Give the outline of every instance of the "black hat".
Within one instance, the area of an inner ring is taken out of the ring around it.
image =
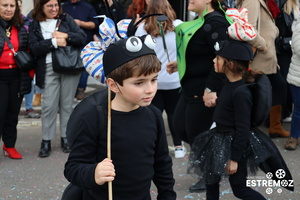
[[[106,76],[118,67],[134,59],[142,56],[151,54],[156,55],[154,50],[156,42],[154,38],[153,39],[150,35],[146,35],[141,37],[133,36],[132,36],[126,39],[122,39],[114,43],[110,44],[110,45],[105,52],[103,56],[103,64],[105,76]]]
[[[235,40],[224,40],[226,41],[217,42],[215,45],[216,55],[231,59],[238,60],[248,61],[253,60],[253,52],[251,46],[246,42],[239,41]]]

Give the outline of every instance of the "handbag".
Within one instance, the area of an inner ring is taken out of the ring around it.
[[[275,45],[277,54],[279,54],[292,53],[291,46],[291,40],[293,32],[291,27],[294,20],[294,14],[293,10],[290,14],[288,14],[284,11],[284,7],[282,6],[280,10],[281,10],[280,14],[276,17],[275,21],[276,25],[279,30],[279,35],[276,39],[275,41]]]
[[[81,73],[84,69],[82,61],[80,56],[81,50],[78,48],[71,46],[67,46],[65,47],[59,47],[52,52],[52,61],[53,71],[58,73],[69,74],[74,74]]]
[[[81,50],[79,47],[70,46],[66,46],[64,47],[59,47],[52,51],[52,61],[53,71],[58,73],[67,74],[76,74],[81,73],[84,69],[84,67],[80,56]],[[56,27],[57,31],[59,27],[63,18],[65,17],[65,14],[66,13],[62,14],[58,20]]]
[[[9,48],[13,51],[14,55],[15,61],[18,67],[24,71],[28,71],[34,68],[36,64],[36,60],[35,59],[31,53],[27,51],[19,51],[15,52],[13,47],[10,41],[6,35],[4,33],[3,29],[1,28],[0,27],[1,33],[4,37],[5,40],[8,44]]]
[[[15,61],[18,67],[25,71],[29,71],[29,70],[33,69],[36,64],[36,61],[32,55],[32,54],[26,51],[17,51],[19,52],[14,52],[14,55]]]

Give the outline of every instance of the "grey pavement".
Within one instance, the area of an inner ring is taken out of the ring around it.
[[[0,154],[0,200],[30,199],[35,200],[53,200],[60,199],[64,190],[68,183],[63,174],[64,165],[67,159],[68,154],[62,152],[60,145],[59,129],[57,129],[57,138],[52,141],[52,150],[51,155],[47,158],[38,158],[38,152],[40,147],[41,137],[41,119],[26,119],[21,113],[19,117],[18,136],[16,147],[23,156],[22,160],[13,160]],[[286,151],[283,147],[286,139],[273,139],[285,160],[292,174],[295,188],[295,192],[291,192],[280,187],[273,187],[269,185],[253,187],[270,200],[295,200],[300,199],[300,152],[299,145],[296,151]],[[173,167],[174,177],[176,181],[175,188],[178,200],[192,199],[197,200],[205,200],[205,193],[188,193],[188,187],[197,182],[197,177],[187,173],[188,153],[183,159],[175,159],[173,153],[170,153],[173,159]],[[228,180],[224,179],[221,183],[221,200],[227,200],[236,199],[232,193]],[[102,87],[94,82],[89,82],[88,91],[88,95]],[[256,175],[249,175],[251,180],[267,180],[264,173],[260,172]],[[167,124],[166,126],[167,134],[169,145],[172,146],[172,141]],[[153,185],[151,191],[152,199],[156,199],[157,191]],[[284,128],[289,129],[290,123],[284,123]],[[272,192],[268,195],[266,188],[271,188]],[[265,126],[260,128],[267,134]],[[79,102],[74,100],[74,106]],[[40,107],[35,108],[40,110]],[[188,145],[185,146],[189,149]]]

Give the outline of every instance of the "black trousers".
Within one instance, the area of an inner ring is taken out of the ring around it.
[[[14,147],[16,142],[17,136],[17,131],[18,117],[20,110],[21,105],[23,96],[18,96],[18,94],[20,87],[20,81],[18,80],[0,80],[0,90],[2,94],[0,100],[0,136],[2,136],[2,139],[6,147],[10,148]]]
[[[229,176],[229,180],[234,196],[240,199],[247,200],[265,200],[265,198],[259,193],[251,188],[246,186],[247,168],[246,164],[244,163],[239,163],[237,172],[234,174]],[[206,199],[209,200],[219,200],[219,182],[214,184],[208,185],[206,185]],[[218,179],[221,180],[221,178]]]
[[[174,114],[177,103],[180,97],[180,88],[176,89],[168,90],[158,90],[152,102],[153,106],[154,104],[162,113],[165,109],[167,116],[168,124],[172,137],[174,146],[178,146],[182,144],[181,141],[182,141],[178,134],[175,131],[173,123]]]
[[[278,63],[280,67],[280,74],[282,75],[283,79],[287,86],[288,87],[284,88],[283,110],[282,108],[283,113],[282,114],[282,118],[286,118],[286,117],[290,116],[293,110],[293,104],[291,92],[289,89],[290,85],[287,81],[287,76],[289,69],[290,64],[291,62],[292,52],[284,52],[286,53],[278,54],[277,55]]]
[[[213,120],[213,116],[214,108],[209,108],[205,106],[201,95],[199,94],[198,96],[192,97],[187,96],[183,91],[177,105],[174,116],[174,122],[173,120],[175,130],[180,137],[185,141],[191,145],[192,145],[195,137],[204,131],[209,129],[211,127]]]
[[[287,84],[285,80],[283,78],[280,72],[278,70],[276,74],[269,74],[267,75],[270,81],[272,88],[272,106],[279,105],[283,105],[286,97],[287,89]]]

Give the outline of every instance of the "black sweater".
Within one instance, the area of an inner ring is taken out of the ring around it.
[[[226,77],[222,75],[214,72],[214,67],[213,60],[215,56],[215,51],[214,46],[217,41],[226,40],[228,39],[227,30],[229,23],[226,19],[223,14],[218,13],[218,11],[215,11],[206,15],[205,16],[205,22],[201,28],[197,30],[189,42],[186,53],[186,71],[184,76],[181,82],[183,89],[187,95],[192,97],[196,94],[202,97],[205,87],[209,87],[212,91],[219,92],[224,83],[222,79]]]
[[[112,111],[112,121],[111,125],[112,141],[112,158],[116,172],[116,176],[113,182],[113,194],[114,200],[151,200],[149,191],[152,179],[158,189],[158,195],[157,199],[164,200],[176,200],[176,195],[173,189],[174,181],[172,171],[172,161],[168,152],[167,142],[162,118],[159,110],[155,108],[149,109],[149,107],[141,107],[136,110],[129,112]],[[75,109],[70,118],[67,130],[68,137],[71,135],[72,150],[66,163],[64,173],[66,178],[73,184],[78,186],[84,190],[84,199],[88,199],[107,200],[107,184],[100,186],[95,183],[94,176],[94,172],[97,164],[106,158],[106,125],[107,101],[99,100],[103,102],[101,117],[98,110],[99,98],[103,93],[107,94],[106,89],[87,98],[80,103]]]
[[[233,129],[236,131],[232,145],[232,154],[231,159],[235,161],[240,161],[242,155],[247,144],[250,135],[251,121],[252,99],[252,95],[250,89],[246,86],[240,86],[246,84],[244,80],[242,80],[235,82],[229,82],[224,85],[217,101],[217,105],[214,114],[214,120],[218,126],[222,126],[224,128]],[[237,87],[241,87],[240,88],[236,90]]]

